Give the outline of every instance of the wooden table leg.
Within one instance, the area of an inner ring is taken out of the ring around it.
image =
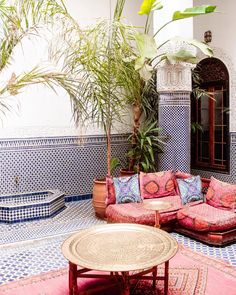
[[[79,294],[78,290],[77,281],[77,265],[76,265],[71,262],[69,262],[69,295],[77,295]]]
[[[122,295],[130,295],[129,280],[129,273],[127,272],[122,272],[123,280],[123,288]]]
[[[153,268],[153,272],[152,270],[153,278],[153,288],[156,288],[157,272],[157,266],[156,266],[154,267]]]
[[[156,228],[160,228],[160,215],[158,210],[155,210],[155,226]]]
[[[165,263],[164,278],[164,295],[167,295],[168,293],[168,287],[169,271],[169,261],[166,261]]]

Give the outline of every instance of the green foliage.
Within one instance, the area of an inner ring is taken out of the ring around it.
[[[171,19],[157,30],[152,37],[145,38],[144,35],[137,45],[143,49],[139,51],[139,55],[136,60],[136,69],[139,70],[140,77],[146,81],[151,78],[153,69],[152,64],[153,60],[156,59],[156,65],[163,60],[167,60],[173,62],[185,62],[196,63],[196,57],[192,53],[185,50],[170,54],[167,52],[158,55],[158,53],[155,54],[154,50],[155,38],[162,29],[174,21],[206,14],[214,12],[217,6],[205,5],[200,6],[196,6],[189,8],[187,8],[183,11],[175,11]],[[144,30],[145,35],[147,35],[149,31],[150,23],[150,19],[151,13],[155,10],[159,10],[163,8],[161,1],[157,0],[144,0],[141,5],[139,13],[140,15],[147,14],[146,24]],[[167,40],[162,44],[156,47],[159,49],[165,44],[172,40],[176,41],[176,42],[181,40],[196,47],[203,52],[206,56],[212,56],[212,51],[206,43],[200,42],[196,40],[189,40],[177,37],[170,40]],[[143,50],[144,46],[142,43],[144,43],[146,48],[154,48],[151,51],[152,55],[148,50]]]
[[[156,154],[162,150],[162,146],[164,143],[163,138],[159,136],[160,129],[157,127],[155,122],[153,123],[146,123],[139,129],[135,135],[136,143],[134,147],[128,151],[128,157],[133,159],[134,163],[134,171],[143,171],[145,172],[156,171],[157,167],[156,166]],[[130,136],[130,140],[132,141],[132,136]]]
[[[58,23],[63,23],[65,18],[71,19],[70,18],[64,5],[63,1],[57,0],[18,0],[8,1],[0,0],[0,22],[1,26],[0,33],[0,74],[10,65],[14,62],[13,57],[14,51],[17,46],[20,45],[24,38],[31,35],[42,36],[39,30],[44,29],[48,30]],[[26,87],[33,84],[43,84],[49,87],[55,91],[55,87],[59,86],[65,89],[69,95],[73,103],[77,95],[77,80],[73,80],[69,72],[60,72],[52,71],[48,69],[44,69],[39,66],[17,76],[13,73],[10,79],[0,87],[0,112],[3,114],[9,110],[6,97],[16,95]]]
[[[120,160],[116,157],[112,157],[110,162],[110,166],[111,174],[112,175],[115,170],[116,169],[121,166]]]
[[[135,37],[137,33],[136,29],[120,21],[124,4],[124,0],[118,0],[115,9],[114,15],[111,20],[103,19],[99,21],[94,25],[83,30],[74,22],[64,36],[65,44],[69,45],[64,49],[67,56],[64,62],[64,69],[69,72],[74,76],[79,77],[78,94],[77,100],[78,106],[74,105],[74,115],[76,122],[84,124],[91,121],[104,130],[107,140],[107,171],[110,175],[113,163],[111,160],[111,129],[115,121],[123,122],[123,115],[127,108],[127,104],[132,102],[140,97],[141,81],[138,73],[135,69],[135,60],[137,56],[133,46],[135,42]],[[80,104],[84,106],[87,112],[85,113]],[[61,52],[59,51],[59,59]]]
[[[130,44],[132,35],[130,27],[118,21],[101,20],[95,26],[88,28],[85,32],[81,32],[80,28],[75,26],[73,33],[76,38],[70,40],[70,45],[67,49],[68,53],[68,57],[65,62],[65,67],[67,72],[71,71],[74,76],[80,77],[80,82],[78,86],[78,103],[83,103],[87,110],[87,116],[83,117],[83,113],[79,107],[75,114],[76,122],[86,123],[86,119],[92,119],[98,126],[103,128],[107,134],[115,121],[122,121],[122,112],[127,106],[127,99],[124,94],[124,89],[131,87],[130,79],[130,74],[134,65],[133,57],[134,53]],[[77,39],[80,43],[79,47]]]
[[[202,127],[199,123],[195,122],[192,122],[191,125],[191,131],[194,133],[198,132],[196,131],[198,130],[202,132],[203,132],[203,128]]]
[[[145,14],[148,15],[152,12],[150,11],[159,10],[163,8],[163,4],[162,6],[161,1],[155,0],[144,0],[141,5],[140,10],[138,13],[141,15]]]
[[[204,5],[200,6],[197,6],[185,9],[183,12],[179,11],[174,12],[172,19],[173,21],[183,19],[197,16],[214,12],[216,8],[216,6]]]
[[[178,61],[192,63],[197,63],[197,61],[196,56],[192,54],[192,53],[185,50],[179,50],[179,51],[173,54],[168,53],[162,56],[161,60],[163,60],[165,59],[171,62],[180,62]]]

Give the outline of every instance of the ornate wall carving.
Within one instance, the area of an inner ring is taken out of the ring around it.
[[[171,64],[167,62],[163,62],[162,66],[158,67],[157,76],[157,89],[159,93],[162,92],[188,91],[191,92],[192,90],[191,70],[193,67],[192,65],[185,63],[181,63]]]
[[[197,67],[197,69],[199,74],[203,82],[203,83],[212,82],[220,82],[225,81],[223,82],[229,81],[229,77],[228,70],[223,62],[217,58],[205,58],[198,64],[201,66]]]
[[[192,92],[192,80],[191,69],[195,67],[195,65],[188,63],[163,61],[158,65],[157,70],[157,88],[158,92],[168,92],[183,91],[187,91]],[[159,53],[167,53],[172,54],[177,52],[181,50],[186,50],[190,52],[194,55],[196,54],[196,48],[180,40],[174,40],[176,41],[169,42],[164,46],[161,49]]]

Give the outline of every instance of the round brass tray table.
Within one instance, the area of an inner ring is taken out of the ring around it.
[[[153,280],[153,286],[156,287],[156,280],[164,280],[164,294],[168,294],[168,281],[169,259],[176,254],[178,247],[177,241],[166,232],[149,226],[134,224],[124,224],[110,224],[98,226],[83,230],[69,237],[62,245],[62,253],[69,262],[69,295],[75,295],[79,294],[77,283],[77,277],[96,278],[114,278],[114,282],[122,281],[123,295],[129,295],[129,283],[131,279],[144,279]],[[157,276],[157,266],[165,262],[164,276]],[[90,270],[103,271],[108,272],[108,274],[92,274]],[[82,267],[77,270],[77,266]],[[136,271],[132,274],[129,272]]]
[[[145,200],[143,203],[143,207],[147,209],[149,209],[155,211],[155,225],[153,225],[157,228],[160,228],[160,215],[159,211],[169,209],[173,206],[172,205],[171,203],[158,200]]]

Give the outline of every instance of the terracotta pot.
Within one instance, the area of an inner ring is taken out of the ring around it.
[[[105,202],[106,198],[106,182],[105,178],[103,179],[94,179],[93,184],[93,199],[92,201],[96,216],[103,219],[105,218],[105,212],[106,206]]]
[[[136,172],[132,170],[130,171],[127,169],[124,168],[120,169],[120,176],[123,177],[127,176],[131,176],[135,174],[136,174]]]

